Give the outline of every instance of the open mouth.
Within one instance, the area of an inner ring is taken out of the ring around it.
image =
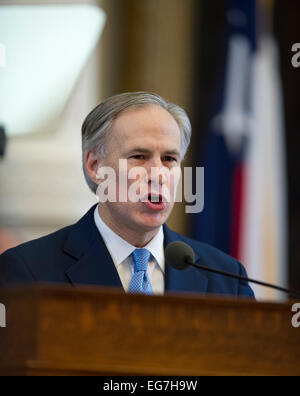
[[[163,202],[163,198],[161,194],[153,194],[149,193],[148,196],[148,200],[146,203],[149,209],[156,211],[165,209],[166,208],[166,204],[167,203]]]
[[[157,195],[158,194],[152,195],[150,192],[148,195],[148,201],[149,201],[154,204],[160,204],[162,201],[162,196],[161,194]]]

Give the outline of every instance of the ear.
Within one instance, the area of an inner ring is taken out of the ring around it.
[[[85,154],[84,160],[85,162],[85,167],[88,175],[93,182],[98,185],[99,183],[99,179],[96,178],[97,172],[98,169],[100,165],[100,161],[99,154],[98,154],[94,151],[87,151]]]

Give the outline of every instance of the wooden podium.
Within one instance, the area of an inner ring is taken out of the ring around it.
[[[292,303],[259,303],[245,299],[217,298],[192,295],[171,295],[163,296],[129,295],[117,290],[92,287],[77,288],[64,286],[38,285],[27,287],[0,288],[0,302],[6,305],[6,328],[0,328],[0,375],[7,375],[276,375],[300,375],[300,328],[293,328],[291,323],[292,315],[291,309]]]

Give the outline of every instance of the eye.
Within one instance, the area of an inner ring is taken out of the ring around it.
[[[137,154],[130,157],[130,158],[138,160],[144,160],[145,158],[145,156],[141,154]]]
[[[163,159],[163,161],[167,162],[171,162],[175,161],[176,162],[177,161],[176,158],[169,156],[165,156]]]

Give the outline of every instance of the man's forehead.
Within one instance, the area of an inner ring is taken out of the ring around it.
[[[153,131],[137,131],[137,133],[131,133],[122,135],[126,137],[119,143],[123,151],[133,151],[149,153],[158,150],[162,152],[170,152],[180,151],[181,145],[181,141],[180,134],[175,133],[165,133],[161,132],[150,133]],[[114,140],[117,142],[117,139]]]
[[[113,124],[108,137],[108,145],[118,151],[127,152],[135,148],[146,148],[152,151],[159,149],[161,152],[174,150],[181,151],[181,135],[179,127],[176,121],[166,110],[155,105],[145,106],[139,108],[133,108],[125,111],[116,118]]]
[[[141,106],[137,106],[131,107],[120,112],[113,122],[112,129],[117,126],[118,127],[123,127],[126,131],[126,125],[135,126],[141,126],[141,125],[145,127],[150,126],[156,127],[161,126],[168,124],[174,128],[179,130],[178,124],[174,117],[165,109],[158,105],[154,104],[148,104]]]

